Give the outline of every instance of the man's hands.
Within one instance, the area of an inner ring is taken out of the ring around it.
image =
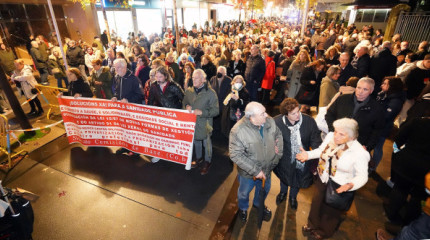
[[[189,113],[193,113],[198,116],[202,115],[202,111],[199,109],[194,109],[194,110],[193,112],[192,106],[188,105],[187,104],[186,109]]]
[[[120,100],[122,101],[120,102],[124,103],[128,103],[128,100],[125,98],[124,98]],[[115,97],[114,97],[110,99],[112,100],[110,101],[116,102],[119,100]]]
[[[266,177],[263,171],[260,171],[259,175],[258,173],[257,176],[254,177],[257,179],[266,179]]]

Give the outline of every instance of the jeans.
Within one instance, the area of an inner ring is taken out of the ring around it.
[[[430,237],[430,216],[425,213],[422,213],[420,217],[413,221],[407,226],[403,227],[403,228],[398,236],[393,239],[395,240],[408,240],[429,239]]]
[[[298,191],[299,193],[299,188],[297,187],[292,187],[285,184],[281,181],[280,180],[280,185],[281,189],[280,192],[285,193],[289,192],[288,191],[288,188],[290,188],[289,199],[297,199]]]
[[[239,175],[238,176],[239,185],[238,194],[238,206],[240,210],[248,210],[249,206],[249,194],[255,186],[255,191],[253,203],[254,206],[259,207],[259,193],[261,190],[262,184],[262,180],[258,179],[255,181],[252,179],[243,177]],[[264,198],[265,200],[270,190],[271,185],[271,181],[270,176],[267,176],[264,189],[265,195],[264,193]]]
[[[373,161],[375,165],[374,164],[374,169],[376,169],[380,162],[383,156],[383,148],[386,138],[384,137],[379,137],[378,141],[374,149],[373,154]]]
[[[57,80],[57,84],[58,88],[63,88],[62,83],[63,80],[66,86],[64,87],[67,88],[68,88],[69,83],[67,77],[57,77],[56,80]]]
[[[194,145],[196,157],[196,159],[201,159],[203,154],[203,146],[205,150],[205,155],[204,157],[205,161],[210,163],[211,162],[212,154],[212,148],[211,139],[209,138],[202,140],[194,140]]]

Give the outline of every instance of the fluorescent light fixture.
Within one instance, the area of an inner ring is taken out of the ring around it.
[[[139,6],[145,6],[146,5],[145,1],[138,1],[130,0],[129,3],[130,5]]]

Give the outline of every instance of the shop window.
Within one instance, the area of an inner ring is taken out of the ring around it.
[[[26,19],[23,5],[21,4],[1,4],[0,7],[0,19],[6,20],[13,19],[17,20],[18,19]]]
[[[374,18],[373,22],[385,22],[385,20],[387,15],[387,11],[385,10],[377,10],[376,9]]]
[[[29,19],[46,19],[47,17],[45,10],[45,9],[44,5],[40,5],[29,4],[25,5],[26,9]]]
[[[34,34],[35,36],[40,35],[42,35],[46,37],[44,38],[48,37],[48,36],[51,31],[48,21],[49,20],[32,20],[34,21],[30,21],[31,26]]]
[[[355,22],[362,22],[363,14],[363,10],[358,10],[356,14]]]
[[[374,10],[365,10],[363,15],[362,22],[373,22],[373,20],[375,12]]]
[[[4,23],[5,28],[6,27],[9,34],[9,39],[10,43],[8,43],[12,46],[22,45],[26,44],[29,38],[30,32],[28,26],[26,22],[15,22],[13,23]]]

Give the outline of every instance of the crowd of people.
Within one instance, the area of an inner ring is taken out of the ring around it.
[[[426,138],[430,133],[430,58],[428,41],[421,42],[417,51],[412,51],[407,40],[397,34],[389,41],[383,41],[383,31],[366,25],[360,29],[352,25],[347,27],[333,22],[309,23],[302,38],[299,27],[275,18],[250,23],[230,21],[218,25],[187,31],[181,27],[178,40],[170,29],[164,29],[160,35],[131,34],[125,41],[113,35],[109,43],[106,31],[91,43],[65,39],[64,50],[69,67],[66,72],[58,43],[39,36],[29,42],[28,48],[34,62],[33,68],[26,66],[2,43],[0,51],[1,65],[12,81],[31,102],[31,115],[42,115],[43,111],[37,98],[31,91],[34,86],[33,71],[37,69],[42,84],[47,84],[49,73],[55,77],[58,87],[68,87],[68,95],[78,97],[92,97],[178,109],[185,109],[197,116],[195,130],[193,168],[199,167],[202,175],[208,174],[212,160],[211,136],[214,130],[229,138],[230,159],[238,166],[239,180],[238,198],[240,218],[246,222],[250,191],[255,187],[254,208],[264,207],[265,221],[271,218],[271,210],[264,206],[259,206],[258,192],[264,191],[266,197],[270,189],[270,178],[272,170],[281,181],[281,190],[276,199],[277,205],[289,198],[289,205],[293,210],[298,208],[297,196],[300,188],[306,188],[315,182],[316,188],[307,223],[302,230],[316,239],[331,237],[340,223],[342,213],[348,209],[353,198],[353,193],[367,182],[368,175],[375,171],[382,158],[384,142],[391,135],[395,122],[400,129],[395,141],[397,149],[393,155],[391,178],[388,183],[392,188],[388,201],[384,206],[389,220],[406,226],[417,219],[429,225],[429,216],[418,218],[421,214],[420,201],[425,199],[424,176],[430,169],[430,145]],[[351,193],[342,209],[327,200],[328,188],[334,184],[337,193]],[[266,107],[279,106],[281,114],[272,118],[266,112]],[[118,149],[117,154],[136,155],[127,149]],[[311,107],[317,107],[318,114],[316,118],[311,117]],[[427,229],[419,229],[423,236],[430,237]],[[407,214],[401,214],[401,208],[408,208]],[[403,232],[395,239],[412,239],[402,236]],[[262,178],[266,184],[262,189]],[[160,159],[152,158],[154,163]]]

